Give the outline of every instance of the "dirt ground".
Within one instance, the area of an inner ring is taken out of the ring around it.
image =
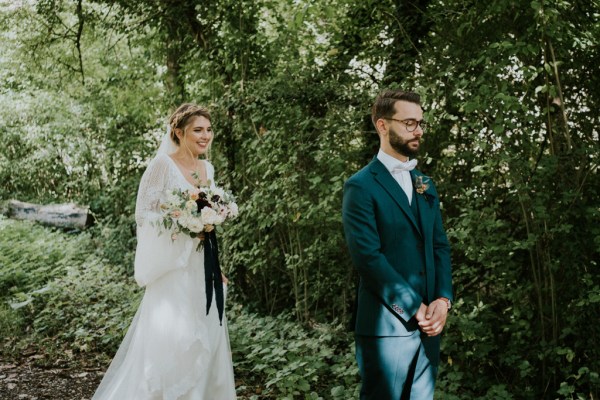
[[[21,354],[18,359],[10,359],[0,356],[0,400],[90,400],[103,377],[106,366],[99,367],[97,360],[74,359],[70,352],[50,362],[47,356],[32,352],[28,355]],[[243,388],[241,392],[238,388],[238,400],[244,400],[261,393],[261,388],[241,381],[236,381],[236,386]]]
[[[0,359],[0,400],[87,400],[91,398],[102,377],[103,372],[97,369],[64,367],[51,366],[47,367],[36,366],[35,359],[28,358],[21,362],[12,362]]]

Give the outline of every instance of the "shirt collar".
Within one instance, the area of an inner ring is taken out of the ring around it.
[[[394,168],[401,165],[405,164],[405,162],[403,162],[386,153],[380,148],[378,153],[377,156],[378,160],[385,166],[387,170],[391,173]]]

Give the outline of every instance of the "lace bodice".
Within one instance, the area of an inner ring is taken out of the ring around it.
[[[165,201],[166,191],[170,189],[191,189],[192,185],[187,181],[172,159],[167,154],[161,154],[153,159],[148,166],[142,177],[139,188],[137,197],[135,215],[136,222],[139,228],[147,222],[156,220],[160,218],[159,207],[160,203]],[[206,170],[207,178],[211,185],[214,186],[214,168],[210,162],[203,160]]]

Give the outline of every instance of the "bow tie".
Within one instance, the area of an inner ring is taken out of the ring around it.
[[[401,172],[402,171],[409,171],[413,170],[416,166],[418,161],[416,159],[412,159],[407,162],[399,162],[391,171],[392,174]]]

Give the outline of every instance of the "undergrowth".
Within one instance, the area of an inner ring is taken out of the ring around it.
[[[2,343],[1,356],[17,358],[25,349],[34,348],[45,356],[39,358],[39,363],[51,364],[68,358],[93,359],[105,366],[117,349],[136,310],[143,293],[128,272],[130,268],[111,264],[102,247],[103,239],[97,239],[89,232],[71,234],[32,223],[0,218],[0,339]],[[229,303],[229,329],[239,398],[259,399],[345,399],[357,397],[358,384],[357,369],[354,362],[352,339],[341,324],[302,326],[286,313],[274,317],[255,314],[240,306]]]

